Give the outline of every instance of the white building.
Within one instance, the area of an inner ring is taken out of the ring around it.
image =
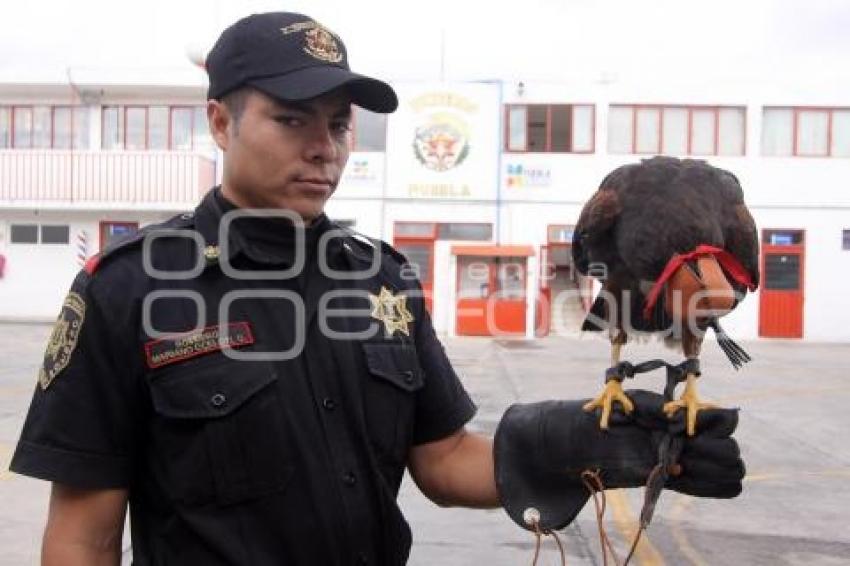
[[[666,82],[638,83],[396,83],[401,108],[388,118],[356,111],[353,150],[342,184],[327,208],[330,217],[352,223],[358,231],[395,243],[419,268],[424,287],[433,292],[432,313],[438,331],[454,334],[491,334],[500,330],[530,336],[551,331],[573,331],[587,301],[560,291],[589,285],[570,273],[568,243],[581,207],[610,169],[658,153],[703,158],[738,175],[762,238],[763,286],[727,318],[726,328],[735,338],[788,337],[820,341],[850,341],[850,326],[843,324],[850,305],[842,280],[850,268],[850,85],[781,82],[742,84]],[[80,263],[115,236],[188,209],[215,183],[217,157],[206,131],[203,84],[187,81],[170,84],[118,84],[89,77],[74,84],[0,84],[0,303],[1,319],[52,319]]]

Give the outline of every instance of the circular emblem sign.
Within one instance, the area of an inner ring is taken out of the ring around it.
[[[429,169],[440,172],[449,170],[461,164],[468,155],[470,147],[466,130],[462,125],[440,120],[435,120],[418,128],[415,133],[413,148],[417,158],[423,165]]]

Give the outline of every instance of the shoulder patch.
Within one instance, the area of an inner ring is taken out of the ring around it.
[[[48,342],[44,357],[43,365],[39,372],[39,382],[43,390],[47,389],[58,375],[67,367],[78,342],[79,335],[85,319],[86,304],[83,298],[77,293],[72,291],[67,295]]]
[[[392,257],[402,265],[410,263],[406,256],[397,250],[389,244],[383,241],[379,241],[383,253]]]

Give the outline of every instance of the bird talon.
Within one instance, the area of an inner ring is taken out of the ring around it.
[[[678,400],[665,403],[662,409],[668,418],[673,418],[678,410],[682,409],[686,409],[686,431],[688,436],[694,436],[695,434],[697,415],[700,410],[718,408],[715,404],[700,401],[696,392],[696,378],[693,374],[689,374],[687,378],[685,389]]]
[[[630,399],[625,394],[619,381],[615,380],[609,380],[606,384],[605,388],[602,393],[592,400],[588,402],[583,406],[583,410],[587,412],[592,412],[599,408],[603,409],[600,421],[600,428],[607,431],[611,412],[613,408],[614,402],[619,402],[625,414],[629,414],[634,410],[634,406]]]

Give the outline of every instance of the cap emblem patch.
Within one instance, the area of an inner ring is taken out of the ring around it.
[[[309,55],[319,60],[330,63],[337,63],[343,60],[343,55],[339,48],[334,33],[315,22],[310,21],[308,22],[302,22],[290,25],[281,29],[284,35],[292,33],[303,32],[305,41],[303,49]]]

